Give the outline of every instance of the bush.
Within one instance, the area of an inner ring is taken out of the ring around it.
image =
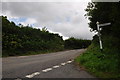
[[[40,52],[56,51],[63,50],[64,48],[64,42],[62,38],[59,34],[49,33],[51,32],[47,31],[47,28],[43,28],[42,30],[33,28],[29,26],[17,25],[13,22],[10,22],[7,18],[7,17],[2,16],[2,45],[3,55],[1,56],[11,56],[22,55],[31,54],[37,51]]]

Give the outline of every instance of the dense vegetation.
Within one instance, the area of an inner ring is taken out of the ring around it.
[[[16,26],[14,22],[9,22],[11,21],[7,20],[7,17],[3,17],[2,15],[2,44],[3,56],[9,56],[22,55],[29,54],[32,52],[30,51],[41,52],[45,52],[56,51],[63,50],[64,48],[64,42],[62,38],[62,36],[60,36],[57,34],[49,33],[46,28],[41,29],[43,30],[33,28],[29,26],[17,25]]]
[[[91,40],[88,40],[76,39],[72,37],[70,38],[64,41],[66,42],[64,43],[65,49],[77,49],[86,48],[91,44]]]
[[[17,25],[13,22],[11,22],[6,18],[8,17],[2,16],[2,52],[3,52],[2,56],[9,56],[26,55],[36,54],[52,52],[57,51],[69,49],[77,49],[89,47],[87,46],[90,44],[90,40],[84,40],[72,38],[69,39],[64,41],[60,35],[58,34],[50,33],[47,29],[46,27],[45,27],[41,29],[42,30],[33,28],[30,26],[26,26],[20,25],[22,24]]]
[[[102,3],[96,2],[91,2],[93,3],[89,3],[87,8],[86,10],[87,12],[86,17],[87,15],[90,21],[89,25],[92,31],[97,31],[96,22],[98,21],[101,23],[99,24],[111,22],[111,25],[102,27],[102,30],[100,31],[102,38],[103,46],[103,50],[102,52],[100,51],[99,42],[98,36],[96,35],[93,37],[92,44],[91,44],[86,52],[77,58],[76,57],[76,61],[80,63],[80,65],[82,65],[88,69],[88,71],[89,71],[95,74],[95,76],[101,77],[104,78],[120,78],[120,68],[119,70],[120,62],[120,30],[120,2],[113,3],[101,2]]]

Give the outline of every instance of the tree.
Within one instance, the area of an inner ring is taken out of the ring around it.
[[[93,3],[89,3],[86,10],[87,12],[86,16],[87,16],[90,21],[89,26],[93,31],[97,30],[96,23],[98,20],[101,24],[104,23],[111,22],[112,25],[107,26],[103,27],[102,28],[101,32],[102,36],[102,39],[105,47],[109,47],[116,46],[115,48],[120,49],[120,43],[119,45],[120,39],[120,34],[119,36],[120,32],[120,26],[119,28],[120,24],[120,17],[119,19],[120,15],[120,11],[119,13],[120,9],[120,2],[115,2],[111,3],[107,2],[99,2],[101,3],[97,2],[91,2]],[[95,38],[97,38],[93,40],[97,40],[98,37],[93,37]]]
[[[28,25],[29,26],[24,26],[20,24],[18,25],[17,26],[14,22],[10,22],[7,18],[7,17],[2,16],[2,44],[3,56],[10,56],[19,55],[23,55],[29,52],[30,51],[39,51],[43,52],[50,51],[56,51],[63,50],[64,46],[63,47],[64,43],[64,42],[62,38],[59,34],[49,33],[49,32],[45,26],[42,30],[33,28]]]
[[[43,32],[47,32],[48,31],[46,27],[43,27],[42,30]]]
[[[77,49],[86,48],[91,44],[91,40],[87,40],[77,39],[73,37],[70,38],[64,41],[66,42],[64,44],[66,49]]]

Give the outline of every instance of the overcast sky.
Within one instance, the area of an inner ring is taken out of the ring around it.
[[[0,14],[1,15],[6,15],[10,21],[14,21],[17,24],[21,23],[21,24],[25,25],[29,24],[36,28],[40,28],[40,29],[46,26],[46,27],[50,32],[54,32],[58,33],[62,36],[64,36],[63,38],[65,39],[69,37],[72,37],[86,39],[92,39],[93,33],[92,34],[89,30],[88,23],[89,22],[86,18],[85,20],[85,13],[86,13],[84,9],[86,9],[87,5],[90,0],[86,0],[85,2],[5,2],[3,3],[2,1],[2,14]]]

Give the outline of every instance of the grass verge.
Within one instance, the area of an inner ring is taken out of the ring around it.
[[[92,44],[91,44],[87,50],[87,51],[82,54],[75,59],[75,63],[76,62],[81,66],[85,67],[87,71],[94,75],[95,76],[99,78],[120,78],[119,62],[120,58],[119,60],[119,56],[118,53],[116,53],[112,52],[113,50],[111,49],[111,54],[109,50],[108,52],[108,49],[104,49],[104,50],[103,52],[99,51],[99,46]]]

